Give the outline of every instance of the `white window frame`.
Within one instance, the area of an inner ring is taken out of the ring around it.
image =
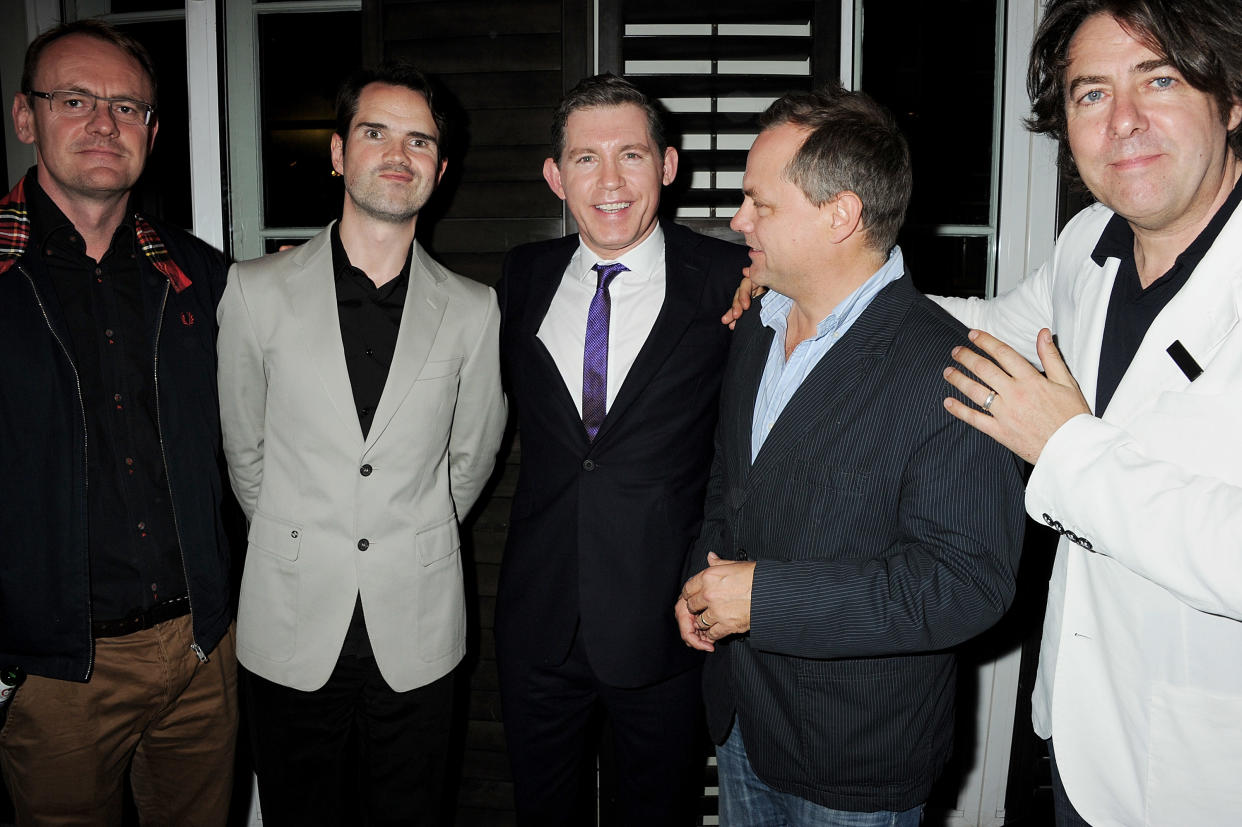
[[[310,238],[324,227],[267,227],[263,199],[263,165],[260,106],[258,17],[263,14],[320,13],[361,10],[361,0],[285,0],[259,3],[254,0],[225,0],[229,131],[230,205],[233,255],[238,261],[265,255],[267,238]]]

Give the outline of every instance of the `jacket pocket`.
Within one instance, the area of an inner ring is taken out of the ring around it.
[[[238,613],[237,632],[238,646],[243,652],[243,662],[247,651],[270,661],[283,662],[292,658],[296,647],[297,608],[300,583],[296,562],[299,555],[302,530],[296,524],[256,511],[250,527],[248,551],[243,570]]]
[[[299,555],[302,531],[299,525],[285,520],[268,515],[257,509],[249,529],[248,538],[251,547],[257,547],[291,561],[296,560]]]
[[[1191,824],[1206,827],[1236,824],[1242,805],[1242,789],[1238,782],[1242,774],[1242,753],[1238,746],[1242,741],[1242,696],[1210,693],[1186,687],[1157,683],[1153,690],[1150,717],[1151,732],[1148,748],[1146,824],[1155,825]]]
[[[458,374],[463,360],[460,356],[449,360],[428,361],[424,365],[422,370],[416,378],[416,381],[425,381],[454,376]]]
[[[460,550],[460,541],[457,523],[455,516],[450,516],[440,522],[422,530],[417,533],[415,540],[419,558],[423,566],[429,566],[441,559]]]
[[[422,574],[418,579],[417,610],[418,614],[419,648],[423,660],[427,662],[438,661],[460,649],[463,644],[465,633],[464,583],[460,552],[460,542],[456,517],[451,516],[417,533],[416,542],[419,559],[423,567]]]

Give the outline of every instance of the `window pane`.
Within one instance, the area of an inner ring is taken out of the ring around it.
[[[916,288],[925,293],[936,295],[983,297],[986,283],[989,238],[985,236],[936,236],[908,225],[899,236],[899,242]]]
[[[155,146],[137,190],[138,203],[141,210],[182,228],[189,229],[192,224],[192,204],[188,125],[189,121],[188,104],[185,28],[184,20],[165,21],[125,24],[121,28],[127,33],[139,40],[151,54],[159,81],[157,109],[159,126]],[[115,2],[112,8],[121,11]]]
[[[174,10],[174,9],[183,11],[185,7],[183,0],[111,0],[109,11],[114,14]]]
[[[996,0],[956,0],[934,3],[909,3],[902,0],[864,0],[862,88],[893,111],[909,141],[913,160],[914,190],[908,221],[917,224],[988,224],[991,187],[993,111],[999,102],[995,86]]]
[[[263,159],[264,227],[322,226],[339,215],[343,196],[342,180],[333,174],[328,143],[334,130],[335,95],[340,84],[361,63],[361,15],[356,12],[259,15],[260,61],[260,107]]]

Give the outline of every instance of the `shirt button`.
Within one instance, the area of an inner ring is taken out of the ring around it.
[[[95,275],[100,276],[98,275],[102,275],[102,269],[98,267],[96,267],[94,271]]]
[[[592,460],[588,459],[583,461],[582,468],[587,471],[592,471],[596,469],[596,465]]]
[[[370,412],[370,408],[366,407],[361,407],[359,411],[360,416],[367,416]]]
[[[365,355],[369,356],[373,356],[374,352],[373,349],[369,348],[365,350]]]
[[[357,544],[357,548],[361,551],[366,551],[369,547],[369,543],[368,539],[364,538],[359,540]]]
[[[360,474],[365,477],[370,476],[373,470],[372,466],[369,464],[363,464],[359,470]]]
[[[110,338],[114,336],[113,331],[111,328],[106,328],[104,332],[106,336]]]

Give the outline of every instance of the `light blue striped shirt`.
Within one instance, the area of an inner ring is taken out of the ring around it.
[[[757,395],[753,414],[751,441],[753,462],[777,419],[806,377],[835,343],[863,313],[877,294],[888,284],[900,278],[904,272],[904,262],[900,248],[895,246],[885,264],[844,300],[824,319],[818,323],[815,335],[798,344],[789,358],[785,360],[785,346],[788,313],[793,306],[793,299],[772,290],[764,295],[759,320],[773,330],[774,334]]]

